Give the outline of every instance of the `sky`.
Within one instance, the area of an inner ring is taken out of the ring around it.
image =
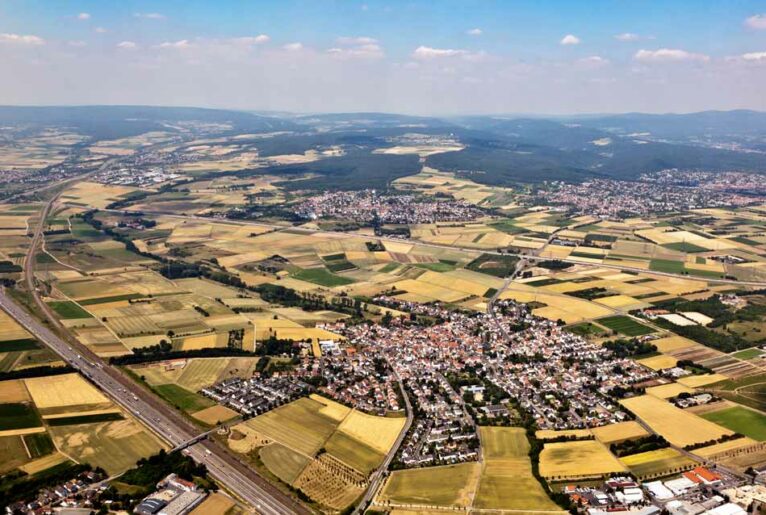
[[[212,107],[295,112],[349,112],[366,111],[437,115],[476,114],[556,114],[638,112],[689,112],[714,109],[766,109],[766,1],[736,0],[444,0],[418,1],[296,0],[140,1],[0,0],[0,105],[138,104]]]

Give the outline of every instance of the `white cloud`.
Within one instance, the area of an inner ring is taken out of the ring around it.
[[[468,54],[468,50],[458,49],[444,49],[425,46],[420,46],[414,50],[412,56],[413,58],[423,60],[446,57],[464,56]]]
[[[593,55],[585,58],[579,59],[577,62],[584,65],[594,67],[603,66],[609,64],[609,60],[597,55]]]
[[[164,42],[159,45],[160,48],[181,49],[181,50],[186,49],[191,47],[192,45],[188,40],[184,39],[173,42],[167,41],[169,42]]]
[[[119,48],[124,49],[134,49],[138,47],[138,46],[135,42],[131,41],[123,41],[115,45]]]
[[[746,53],[741,56],[742,59],[749,62],[766,62],[766,51],[762,52],[754,52]]]
[[[37,46],[45,44],[45,40],[38,36],[34,35],[24,35],[9,33],[0,33],[0,43],[6,43],[22,45]]]
[[[91,16],[89,13],[85,12],[81,12],[76,16],[78,20],[88,20],[92,17]]]
[[[570,34],[565,35],[560,41],[561,46],[562,45],[577,45],[582,41],[577,36]]]
[[[757,14],[747,18],[745,21],[745,25],[751,29],[762,30],[766,30],[766,14]]]
[[[67,45],[71,47],[79,48],[87,46],[86,42],[81,40],[72,40],[67,42]]]
[[[634,55],[634,59],[645,62],[670,62],[693,61],[700,61],[705,62],[710,60],[709,56],[702,54],[694,53],[679,49],[674,49],[663,48],[656,50],[649,50],[641,49]]]
[[[304,48],[302,43],[298,42],[293,42],[295,43],[290,43],[283,46],[283,49],[289,51],[299,51],[303,49]]]
[[[235,37],[232,41],[243,44],[248,45],[253,45],[264,44],[270,41],[271,38],[265,34],[260,34],[256,36],[248,36],[236,38]]]
[[[146,13],[136,12],[133,16],[137,18],[146,19],[151,19],[156,20],[165,19],[165,16],[163,14],[155,12]]]
[[[377,44],[366,44],[362,45],[358,45],[350,47],[337,47],[328,49],[327,52],[334,56],[344,58],[360,58],[377,59],[385,56],[384,52],[381,46]]]
[[[478,28],[474,28],[467,31],[466,34],[472,36],[481,36],[483,33],[482,29]]]
[[[642,38],[637,34],[628,32],[618,34],[614,36],[615,39],[619,41],[627,42],[636,41]]]
[[[98,33],[102,34],[108,32],[106,31],[108,30],[103,27],[97,27],[93,30],[97,33]]]
[[[362,36],[360,37],[340,37],[336,40],[338,44],[343,45],[362,45],[375,44],[379,42],[376,39],[371,37]]]

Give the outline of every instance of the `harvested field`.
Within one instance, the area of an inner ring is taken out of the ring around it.
[[[227,421],[238,416],[238,413],[224,406],[217,405],[192,413],[193,417],[208,425],[216,425]]]
[[[336,428],[337,422],[331,418],[321,414],[322,403],[306,398],[302,398],[291,403],[249,420],[242,424],[287,447],[303,454],[313,456],[320,449]]]
[[[360,411],[354,410],[339,425],[338,430],[360,441],[378,451],[384,454],[389,451],[405,424],[405,418],[401,417],[380,417],[366,414]]]
[[[416,469],[400,470],[391,473],[379,497],[380,501],[396,504],[437,506],[446,507],[466,507],[471,505],[471,500],[477,487],[480,473],[480,464],[473,462],[454,465]]]
[[[722,436],[732,434],[733,432],[693,414],[680,409],[665,401],[649,395],[638,396],[620,401],[623,406],[645,422],[656,432],[662,436],[672,444],[682,447],[698,443],[717,439]]]
[[[0,404],[11,403],[18,403],[30,401],[30,398],[22,380],[11,380],[0,382]]]
[[[306,456],[297,453],[282,445],[277,443],[264,446],[260,449],[259,456],[264,465],[281,480],[288,484],[292,484],[311,460]]]
[[[156,454],[163,446],[136,422],[130,419],[120,421],[104,422],[94,424],[70,426],[58,426],[50,429],[53,438],[57,446],[61,451],[79,461],[102,467],[110,474],[119,473],[133,466],[139,458]]]
[[[542,485],[533,475],[528,453],[529,445],[524,428],[488,427],[480,427],[479,432],[482,445],[484,462],[473,506],[477,508],[519,510],[533,509],[558,511],[558,507],[549,497]]]
[[[648,367],[652,370],[656,371],[676,367],[677,359],[671,356],[660,354],[661,355],[654,356],[647,358],[638,360],[637,362],[644,366]]]
[[[645,393],[662,399],[666,399],[674,397],[682,393],[693,393],[694,390],[678,383],[670,383],[662,385],[647,388]]]
[[[371,447],[365,443],[357,439],[342,431],[336,431],[327,441],[324,446],[327,452],[349,466],[366,475],[371,472],[380,465],[384,458],[385,454]]]
[[[77,407],[82,411],[82,406],[87,405],[91,406],[96,405],[109,404],[109,400],[94,387],[76,373],[26,379],[24,382],[36,406],[45,414],[45,410],[50,408]]]
[[[230,358],[206,358],[204,359],[194,359],[188,361],[177,381],[178,385],[191,391],[196,392],[205,387],[215,383],[227,366]]]
[[[209,496],[198,506],[191,512],[191,515],[235,515],[231,512],[236,509],[236,504],[231,498],[219,492],[215,492]]]
[[[580,478],[599,477],[624,471],[625,467],[616,459],[602,443],[594,440],[580,440],[582,441],[561,442],[545,444],[544,448],[540,456],[540,474],[548,480],[572,480]]]
[[[29,462],[19,467],[23,471],[28,474],[32,475],[69,461],[67,457],[58,452],[53,453]]]
[[[649,434],[638,422],[632,421],[627,421],[594,428],[591,431],[597,440],[607,445],[624,441],[643,437]]]

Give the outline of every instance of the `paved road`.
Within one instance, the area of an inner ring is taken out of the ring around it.
[[[198,435],[199,431],[184,418],[121,372],[107,363],[74,338],[60,322],[48,305],[44,303],[35,284],[34,274],[35,256],[41,240],[44,223],[59,196],[54,196],[43,208],[24,263],[25,280],[38,308],[62,336],[57,335],[26,312],[2,291],[0,295],[0,307],[68,363],[82,373],[115,402],[122,406],[173,447],[184,444]],[[233,493],[260,513],[271,515],[310,513],[307,508],[272,485],[217,442],[208,440],[195,444],[185,451],[198,462],[205,463],[211,475],[223,484]]]
[[[385,481],[387,470],[408,432],[414,419],[414,412],[408,395],[404,387],[401,379],[389,361],[388,363],[399,385],[400,391],[404,400],[407,417],[406,422],[397,439],[383,462],[373,474],[370,480],[370,484],[363,497],[354,511],[354,515],[359,515],[363,513],[368,503],[374,499],[379,489]]]
[[[370,236],[366,238],[392,242],[405,242],[415,244],[419,246],[445,250],[459,251],[474,254],[485,254],[514,256],[531,261],[537,261],[556,260],[571,264],[585,265],[602,268],[655,275],[659,276],[703,281],[715,284],[728,284],[751,287],[766,288],[766,281],[744,281],[727,279],[700,277],[689,275],[684,275],[613,264],[595,263],[590,263],[568,258],[556,258],[509,252],[499,252],[495,250],[460,247],[423,242],[418,240],[386,237],[382,236]],[[275,230],[289,230],[293,233],[302,233],[309,234],[318,233],[350,238],[364,238],[365,236],[353,233],[296,227],[258,222],[205,217],[192,215],[181,215],[170,212],[141,210],[143,214],[211,223],[225,223],[236,225],[264,227]],[[104,210],[116,213],[123,213],[127,210]]]

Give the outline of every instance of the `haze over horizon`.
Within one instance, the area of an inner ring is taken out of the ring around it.
[[[8,79],[0,83],[0,105],[165,105],[296,112],[383,112],[431,115],[480,114],[517,114],[556,115],[629,112],[672,113],[740,109],[766,110],[766,6],[758,1],[594,2],[586,5],[561,1],[538,2],[460,1],[431,2],[323,1],[296,0],[281,2],[167,2],[127,1],[118,5],[89,1],[36,1],[0,0],[0,69]]]

